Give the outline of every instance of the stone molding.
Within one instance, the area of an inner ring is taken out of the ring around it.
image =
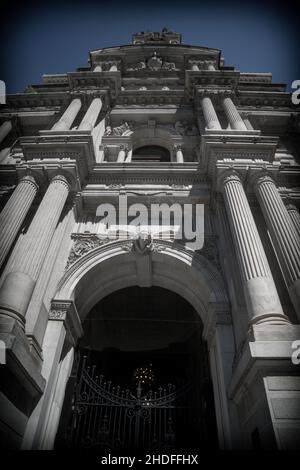
[[[102,245],[111,241],[109,238],[103,238],[96,235],[90,234],[72,234],[73,243],[69,255],[65,269],[67,270],[76,261],[85,254],[97,247]]]
[[[49,315],[49,321],[63,321],[67,332],[67,337],[69,341],[72,345],[76,345],[78,339],[83,335],[83,331],[80,318],[77,311],[75,304],[71,301],[67,301],[59,300],[61,301],[52,300]]]

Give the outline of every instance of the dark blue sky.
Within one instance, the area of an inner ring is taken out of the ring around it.
[[[22,92],[27,84],[40,83],[42,73],[62,73],[72,71],[77,67],[86,66],[89,50],[108,46],[131,43],[131,33],[144,30],[161,30],[164,26],[183,34],[183,43],[212,47],[221,49],[225,60],[225,65],[232,65],[244,72],[272,72],[274,83],[286,83],[289,90],[292,81],[300,78],[297,49],[299,42],[299,18],[291,3],[286,3],[281,7],[274,2],[211,1],[191,0],[159,2],[155,0],[116,3],[116,1],[89,0],[73,2],[68,1],[36,2],[23,2],[22,6],[12,0],[6,3],[6,9],[1,19],[1,79],[5,80],[8,93]]]

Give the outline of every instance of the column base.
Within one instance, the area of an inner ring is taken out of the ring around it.
[[[300,339],[300,325],[273,325],[261,324],[252,326],[251,332],[246,340],[242,351],[236,363],[228,390],[229,397],[237,406],[240,419],[243,424],[241,436],[242,442],[242,448],[251,449],[277,449],[294,450],[298,449],[300,427],[299,412],[300,388],[299,365],[292,363],[293,343]]]
[[[275,324],[290,324],[290,320],[288,318],[283,312],[279,298],[272,278],[268,277],[258,277],[249,279],[245,284],[244,287],[245,298],[249,317],[249,325],[264,323]]]
[[[7,316],[2,316],[0,310],[0,339],[5,345],[5,355],[4,357],[5,363],[0,366],[0,390],[13,405],[21,411],[25,415],[29,416],[36,405],[43,392],[45,385],[45,381],[39,370],[40,366],[36,360],[32,357],[27,338],[20,324],[14,319]],[[0,415],[2,415],[1,408]]]
[[[291,324],[290,320],[289,319],[286,315],[282,314],[278,314],[268,313],[270,314],[261,315],[250,320],[249,323],[250,327],[253,325],[267,324],[278,325],[282,325]]]
[[[19,323],[20,327],[24,330],[25,324],[25,315],[35,284],[35,283],[28,275],[21,272],[12,272],[8,273],[0,289],[0,313],[1,317],[12,318]]]

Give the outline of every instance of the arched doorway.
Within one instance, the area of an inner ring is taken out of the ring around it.
[[[76,359],[68,385],[56,443],[57,448],[79,448],[118,452],[173,452],[198,450],[217,447],[217,437],[213,395],[206,345],[202,338],[203,326],[199,316],[190,303],[176,293],[160,287],[144,288],[133,286],[118,290],[105,297],[92,308],[83,323],[84,333],[78,345]]]
[[[57,432],[69,372],[73,362],[73,353],[82,334],[82,327],[95,305],[108,296],[122,289],[138,286],[144,288],[160,287],[177,294],[192,306],[203,324],[203,335],[209,354],[209,363],[212,379],[219,443],[221,448],[232,448],[231,427],[231,412],[229,408],[226,387],[230,379],[235,349],[230,310],[225,286],[219,271],[216,266],[204,257],[173,242],[164,240],[153,240],[153,249],[150,253],[138,257],[133,247],[133,240],[120,240],[104,244],[80,256],[65,273],[60,282],[55,296],[52,300],[51,320],[48,324],[44,341],[50,344],[57,344],[54,357],[52,353],[52,347],[44,353],[50,357],[45,360],[45,367],[50,377],[44,394],[43,409],[28,428],[28,442],[34,442],[34,448],[52,449]],[[62,323],[61,316],[66,319],[66,323]],[[51,412],[55,408],[55,415]]]
[[[132,156],[132,162],[170,162],[170,154],[169,150],[161,146],[157,145],[145,145],[135,149]]]

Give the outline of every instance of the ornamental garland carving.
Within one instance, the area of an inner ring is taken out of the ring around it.
[[[130,252],[138,256],[144,256],[149,254],[155,252],[159,253],[165,251],[166,247],[165,245],[155,243],[151,235],[152,234],[143,234],[138,238],[127,242],[122,245],[122,250],[126,252]]]
[[[115,127],[111,127],[110,125],[107,126],[105,131],[104,136],[111,136],[109,135],[116,136],[128,136],[132,134],[133,132],[134,126],[132,122],[123,121],[122,120],[120,125]]]
[[[51,309],[49,313],[49,319],[52,320],[63,320],[65,319],[67,314],[67,310],[65,310]]]
[[[80,258],[87,253],[99,246],[101,246],[111,241],[108,237],[102,238],[96,235],[86,234],[73,234],[74,242],[69,255],[66,266],[66,270]],[[147,232],[148,233],[141,233],[139,237],[133,240],[124,241],[124,243],[121,247],[124,251],[133,253],[138,256],[144,256],[154,252],[160,253],[167,249],[165,245],[155,242],[151,234]],[[220,266],[217,247],[215,241],[210,239],[205,239],[204,247],[197,252],[218,266]],[[53,310],[51,314],[51,319],[61,319],[66,311],[60,310]]]
[[[98,237],[100,236],[94,235],[77,234],[73,236],[74,242],[69,255],[65,269],[67,269],[73,264],[81,257],[85,254],[97,247],[101,246],[110,241],[108,237],[104,238]]]
[[[179,70],[176,66],[174,62],[166,61],[168,60],[164,59],[157,55],[157,52],[154,52],[152,56],[150,58],[139,61],[136,63],[127,68],[127,71],[137,71],[141,70],[146,69],[153,71],[163,70],[172,71],[177,71]]]
[[[197,127],[192,123],[187,122],[189,121],[177,121],[174,125],[174,127],[177,133],[183,136],[191,136],[198,135],[198,132]]]
[[[195,136],[199,134],[196,125],[192,123],[185,120],[179,120],[172,124],[167,124],[159,125],[159,127],[170,131],[173,135],[190,136]],[[120,125],[115,127],[107,126],[105,131],[104,136],[129,136],[133,133],[135,128],[133,122],[121,121]]]

